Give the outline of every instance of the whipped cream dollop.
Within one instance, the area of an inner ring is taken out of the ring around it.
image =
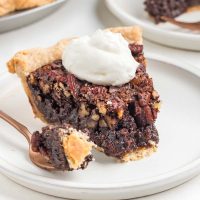
[[[67,71],[73,74],[81,80],[85,80],[94,84],[103,85],[109,85],[116,86],[124,84],[129,82],[135,75],[136,68],[139,66],[139,63],[135,61],[128,46],[128,43],[123,37],[120,33],[115,33],[108,31],[98,30],[91,36],[84,36],[77,39],[72,40],[69,45],[65,47],[62,57],[63,64]]]

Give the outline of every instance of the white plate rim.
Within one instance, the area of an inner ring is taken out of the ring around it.
[[[156,184],[156,183],[174,179],[176,177],[186,176],[187,173],[189,178],[192,174],[196,174],[200,173],[200,158],[196,159],[190,163],[186,164],[183,166],[160,175],[143,180],[135,181],[128,181],[120,183],[116,183],[111,185],[109,184],[99,184],[96,186],[91,183],[75,183],[70,181],[62,180],[57,180],[53,179],[53,184],[50,177],[45,177],[35,174],[29,173],[24,171],[18,167],[13,165],[6,161],[0,156],[0,172],[10,177],[20,177],[20,179],[24,179],[30,182],[41,183],[50,187],[68,188],[75,189],[91,189],[100,190],[119,189],[144,186],[150,184]],[[188,67],[189,64],[186,64],[180,61],[174,60],[176,59],[166,57],[161,55],[149,53],[144,57],[151,59],[171,64],[188,72],[194,75],[200,79],[200,69],[196,67],[191,65]],[[8,71],[0,79],[0,81],[8,76],[9,76]]]
[[[194,34],[190,34],[178,32],[176,32],[168,30],[163,30],[158,27],[155,27],[149,24],[145,23],[142,21],[126,13],[123,9],[118,6],[115,0],[105,0],[106,4],[111,11],[117,16],[120,18],[122,17],[126,20],[134,22],[136,24],[140,25],[148,30],[152,30],[160,33],[164,35],[171,36],[177,36],[182,38],[183,39],[188,38],[186,39],[191,39],[191,38],[199,41],[200,37],[200,35]]]

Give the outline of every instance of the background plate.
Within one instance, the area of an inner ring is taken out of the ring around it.
[[[22,11],[15,12],[11,13],[8,15],[0,17],[0,33],[12,30],[18,28],[19,28],[32,23],[40,19],[41,19],[57,10],[58,8],[64,4],[67,0],[56,0],[55,2],[39,7],[26,10]]]
[[[195,68],[190,68],[188,72],[185,65],[181,63],[169,64],[171,61],[156,55],[151,55],[152,59],[148,59],[148,71],[154,80],[155,87],[160,94],[163,101],[162,108],[157,121],[157,126],[160,136],[160,140],[158,152],[148,158],[136,162],[122,163],[118,163],[100,153],[95,152],[96,161],[90,164],[86,170],[82,170],[71,172],[59,172],[53,173],[47,172],[38,168],[31,163],[28,157],[28,146],[24,138],[4,121],[0,120],[0,172],[9,177],[16,182],[34,190],[48,194],[63,197],[75,199],[89,199],[93,200],[98,199],[121,199],[144,196],[162,191],[178,185],[188,180],[200,172],[200,147],[199,142],[200,138],[199,129],[200,120],[199,115],[200,106],[199,102],[200,98],[200,71]],[[0,108],[30,128],[31,131],[38,129],[43,125],[40,121],[34,118],[30,106],[22,88],[19,80],[16,76],[10,75],[6,75],[0,78]]]
[[[123,23],[127,25],[131,25],[136,24],[142,27],[144,31],[143,35],[148,39],[159,43],[177,48],[182,48],[192,50],[200,50],[200,32],[194,32],[177,27],[168,23],[162,23],[157,26],[154,22],[147,14],[144,10],[144,0],[106,0],[107,6],[113,14],[119,18]],[[182,15],[177,18],[183,21],[189,21],[191,22],[196,21],[200,21],[200,11],[188,13]]]

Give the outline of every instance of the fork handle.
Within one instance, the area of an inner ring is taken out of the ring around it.
[[[18,122],[14,119],[2,111],[0,109],[0,118],[1,118],[7,122],[19,131],[27,140],[30,145],[31,139],[31,134],[27,127],[26,127],[22,124]]]

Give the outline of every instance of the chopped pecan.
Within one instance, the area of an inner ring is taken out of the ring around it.
[[[85,117],[89,115],[89,112],[86,107],[85,103],[81,103],[79,110],[79,117],[81,118]]]
[[[97,105],[99,112],[100,113],[104,115],[106,114],[107,110],[103,102],[98,102]]]
[[[159,97],[159,95],[157,91],[155,89],[152,93],[152,97],[155,99],[158,99]]]
[[[108,127],[106,122],[104,121],[106,120],[101,119],[99,122],[99,126],[102,128],[103,127]]]
[[[118,123],[117,119],[108,115],[106,115],[105,118],[106,121],[108,126],[109,126],[110,129],[115,128],[117,125],[117,121]]]
[[[80,87],[77,80],[74,76],[74,75],[68,73],[66,77],[67,83],[67,85],[70,91],[75,98],[76,96],[77,98],[78,94]]]

